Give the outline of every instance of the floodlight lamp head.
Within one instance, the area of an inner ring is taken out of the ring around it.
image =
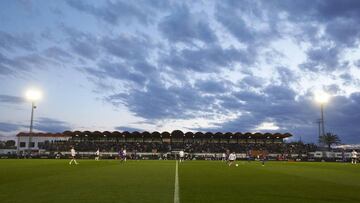
[[[38,101],[42,98],[42,94],[40,90],[36,89],[29,89],[28,91],[27,89],[26,95],[26,99],[29,101],[33,102]]]
[[[325,104],[329,102],[330,96],[330,95],[325,92],[318,92],[315,94],[315,98],[316,102],[320,103],[321,104]]]

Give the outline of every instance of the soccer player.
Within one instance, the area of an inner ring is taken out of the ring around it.
[[[95,153],[95,160],[98,161],[99,161],[100,153],[99,147]]]
[[[222,153],[222,159],[221,159],[224,163],[226,160],[226,154],[224,153]]]
[[[182,149],[179,153],[179,158],[180,162],[183,162],[184,160],[184,156],[185,154],[183,150]]]
[[[357,164],[357,153],[354,149],[351,153],[352,164]]]
[[[118,153],[120,161],[122,162],[123,160],[123,149],[121,148]]]
[[[60,159],[61,157],[61,153],[59,152],[57,152],[55,156],[55,159]]]
[[[121,150],[119,152],[119,157],[121,162],[126,162],[126,149],[122,149],[121,147]]]
[[[78,164],[76,160],[76,152],[73,146],[71,149],[71,151],[70,149],[72,159],[71,160],[69,163],[71,165],[73,161],[76,165]]]
[[[248,150],[247,153],[246,157],[247,156],[248,163],[250,163],[251,159],[251,150]]]
[[[263,150],[261,158],[262,166],[266,165],[265,164],[266,156],[266,154]]]
[[[123,155],[123,161],[125,161],[126,163],[127,157],[127,153],[125,148],[122,153]]]
[[[121,148],[118,153],[120,161],[122,161],[123,157],[122,152],[122,148]]]
[[[230,166],[234,163],[236,159],[236,155],[235,152],[234,152],[230,153],[230,154],[228,158],[229,162],[228,165]]]

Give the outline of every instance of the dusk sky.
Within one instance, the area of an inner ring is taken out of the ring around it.
[[[43,92],[43,98],[38,103],[35,112],[35,131],[60,132],[67,130],[171,131],[177,129],[185,131],[238,132],[291,132],[294,141],[301,139],[307,142],[317,142],[318,130],[316,122],[320,117],[320,105],[314,101],[314,92],[324,91],[332,96],[325,108],[325,130],[339,135],[343,143],[360,143],[360,51],[359,47],[360,31],[360,0],[331,0],[227,1],[176,1],[154,0],[95,1],[1,0],[0,8],[0,136],[5,140],[21,131],[29,131],[31,103],[23,98],[27,89],[36,88]]]

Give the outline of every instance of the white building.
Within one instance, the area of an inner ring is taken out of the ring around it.
[[[17,149],[20,151],[29,150],[29,146],[31,150],[39,150],[39,145],[48,141],[48,142],[59,141],[67,141],[72,136],[59,133],[32,133],[30,137],[30,133],[20,133],[16,135],[17,139]]]

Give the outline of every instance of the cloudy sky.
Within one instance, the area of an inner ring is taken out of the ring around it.
[[[320,107],[314,100],[314,92],[325,91],[331,94],[331,100],[325,107],[325,130],[339,135],[344,143],[360,143],[360,52],[359,48],[360,30],[360,1],[342,0],[241,1],[237,0],[205,1],[169,1],[155,0],[113,1],[92,1],[2,0],[0,4],[0,131],[1,137],[14,136],[17,132],[28,130],[31,106],[29,101],[23,100],[27,88],[42,89],[43,97],[37,104],[35,115],[35,131],[60,132],[67,130],[136,130],[161,131],[178,129],[186,131],[257,132],[291,132],[294,140],[301,139],[311,143],[317,141],[317,122],[320,116]]]

